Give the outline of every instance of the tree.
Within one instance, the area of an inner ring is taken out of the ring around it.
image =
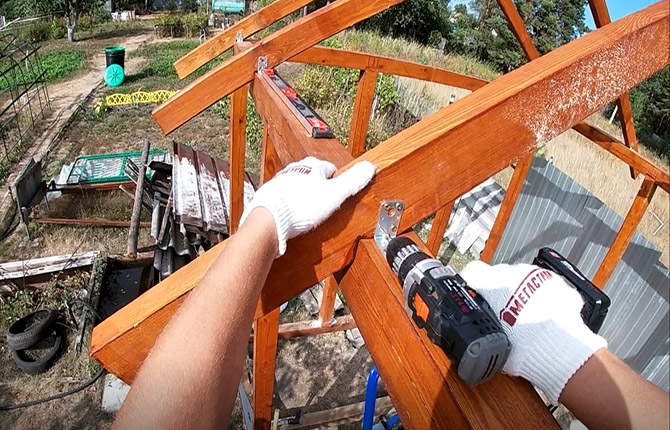
[[[359,28],[371,29],[396,37],[403,37],[414,40],[424,44],[428,43],[431,33],[436,31],[446,37],[450,34],[451,30],[449,19],[448,0],[406,0],[405,2],[374,16],[359,24]]]
[[[502,71],[509,71],[523,64],[526,59],[500,8],[495,0],[471,0],[468,6],[460,5],[455,7],[451,20],[454,24],[454,31],[450,39],[450,47],[457,52],[473,55],[482,60],[492,64]],[[587,31],[585,24],[585,0],[515,0],[515,4],[524,21],[533,41],[541,53],[545,53],[571,40]]]
[[[62,0],[62,5],[65,16],[65,20],[67,31],[67,40],[73,43],[76,26],[79,18],[84,12],[91,12],[102,5],[102,0]]]

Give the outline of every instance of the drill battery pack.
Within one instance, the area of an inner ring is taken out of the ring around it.
[[[539,250],[538,254],[533,263],[534,264],[552,271],[560,275],[573,287],[579,292],[584,301],[584,307],[582,308],[581,315],[584,322],[594,333],[598,333],[604,321],[611,303],[610,299],[603,291],[598,288],[571,263],[556,251],[548,247],[544,247]]]

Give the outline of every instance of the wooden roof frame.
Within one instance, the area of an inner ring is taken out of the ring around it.
[[[368,160],[378,168],[374,180],[362,193],[348,200],[334,216],[314,231],[290,241],[286,255],[274,262],[257,308],[254,330],[254,428],[270,428],[279,305],[320,280],[327,279],[329,296],[333,296],[339,283],[402,420],[408,428],[558,428],[529,384],[500,374],[483,386],[468,387],[456,376],[445,356],[407,317],[395,278],[371,239],[382,199],[403,199],[406,207],[401,226],[403,231],[437,211],[428,251],[436,254],[454,200],[501,169],[516,162],[515,174],[485,252],[492,256],[527,172],[536,146],[573,127],[647,177],[622,228],[596,277],[602,286],[620,258],[656,188],[670,189],[670,176],[640,156],[629,138],[630,148],[581,121],[669,63],[669,1],[664,0],[561,47],[487,84],[483,81],[431,67],[368,54],[313,47],[318,42],[402,0],[338,0],[256,43],[236,43],[234,56],[202,76],[153,111],[154,117],[164,131],[169,133],[224,96],[231,94],[231,161],[243,167],[246,96],[250,90],[263,121],[263,180],[269,178],[285,164],[311,154],[337,164],[339,174],[357,160]],[[224,241],[95,327],[90,353],[104,366],[125,381],[130,383],[165,325],[225,246]],[[257,67],[258,56],[267,56],[270,68],[288,60],[361,69],[348,151],[335,139],[312,139]],[[363,152],[368,119],[378,73],[389,73],[474,89],[473,94],[439,111],[369,151]],[[232,28],[175,63],[182,77],[230,48]],[[250,34],[304,5],[305,1],[279,0],[237,24]],[[526,52],[532,51],[510,7],[510,0],[498,0]],[[231,213],[241,214],[241,188],[231,183]],[[332,303],[329,298],[322,309],[322,324],[332,316]],[[546,104],[565,92],[572,94],[568,103]],[[267,10],[274,5],[274,16]]]

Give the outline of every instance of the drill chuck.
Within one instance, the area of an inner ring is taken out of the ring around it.
[[[403,289],[407,312],[418,327],[425,330],[430,340],[441,348],[456,367],[459,375],[466,383],[473,385],[487,381],[503,368],[510,351],[509,341],[497,318],[484,298],[468,286],[461,276],[450,267],[428,256],[410,239],[403,237],[396,237],[389,242],[386,252],[387,262],[397,276]]]

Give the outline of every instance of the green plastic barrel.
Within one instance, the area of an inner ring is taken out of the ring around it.
[[[124,68],[125,58],[125,47],[121,46],[110,46],[105,48],[106,64],[106,68],[114,64],[118,65],[122,68]]]
[[[104,80],[107,85],[111,87],[115,87],[120,86],[123,82],[125,77],[124,70],[119,64],[113,64],[106,68],[104,76]]]

